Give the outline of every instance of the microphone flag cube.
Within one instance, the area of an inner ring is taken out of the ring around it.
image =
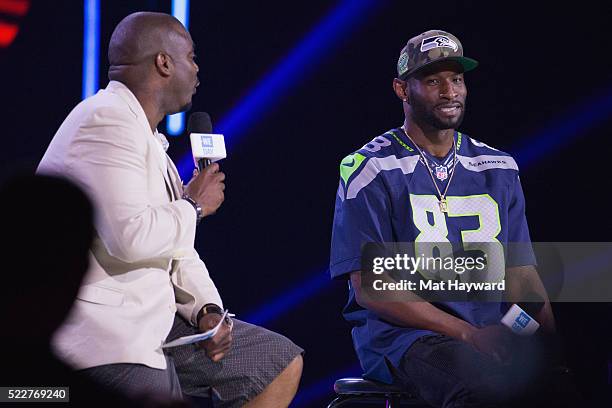
[[[190,138],[193,157],[196,162],[200,159],[208,159],[214,162],[226,158],[226,150],[224,140],[224,136],[221,134],[191,133]]]
[[[517,304],[513,304],[501,320],[501,323],[520,336],[528,336],[533,334],[540,327],[539,323],[519,306]]]

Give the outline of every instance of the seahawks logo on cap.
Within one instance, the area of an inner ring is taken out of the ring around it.
[[[437,35],[439,36],[429,37],[423,40],[420,48],[421,52],[425,52],[432,49],[437,48],[443,47],[452,48],[455,53],[458,49],[458,44],[454,41],[448,37],[443,35]]]

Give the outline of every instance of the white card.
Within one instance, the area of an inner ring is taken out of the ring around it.
[[[169,348],[199,342],[210,338],[217,334],[218,331],[227,316],[235,316],[231,314],[228,314],[228,310],[225,310],[224,314],[223,314],[221,319],[217,325],[211,329],[203,333],[198,333],[198,334],[180,337],[176,339],[166,343],[162,344],[161,348]]]

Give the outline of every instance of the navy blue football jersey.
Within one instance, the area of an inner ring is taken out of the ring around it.
[[[517,242],[526,243],[530,241],[525,212],[525,203],[515,160],[508,154],[487,145],[459,132],[454,133],[457,152],[453,176],[453,151],[446,158],[437,158],[427,155],[428,169],[417,149],[406,136],[400,127],[377,137],[357,151],[344,158],[340,165],[340,183],[337,192],[332,235],[330,269],[333,278],[348,277],[348,273],[361,269],[361,249],[363,244],[370,242],[448,242],[469,247],[480,242]],[[427,330],[399,327],[386,322],[357,304],[353,290],[349,285],[349,301],[344,311],[345,318],[352,324],[354,344],[366,376],[380,381],[391,382],[391,376],[385,360],[397,365],[407,348],[420,336],[433,333]],[[501,316],[500,305],[496,303],[447,302],[440,307],[478,327],[499,323]],[[505,266],[535,265],[534,253],[530,249],[504,255],[502,250]],[[450,180],[447,193],[448,212],[442,212],[439,205],[439,195],[434,184],[443,192]]]

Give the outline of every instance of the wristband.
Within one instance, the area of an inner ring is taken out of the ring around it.
[[[210,303],[203,306],[198,313],[196,317],[196,324],[199,325],[199,321],[204,315],[213,313],[218,314],[223,316],[224,312],[218,305],[211,303]]]
[[[187,194],[184,194],[182,198],[183,199],[190,203],[194,208],[196,212],[197,218],[196,222],[199,223],[203,217],[203,212],[201,206]]]

